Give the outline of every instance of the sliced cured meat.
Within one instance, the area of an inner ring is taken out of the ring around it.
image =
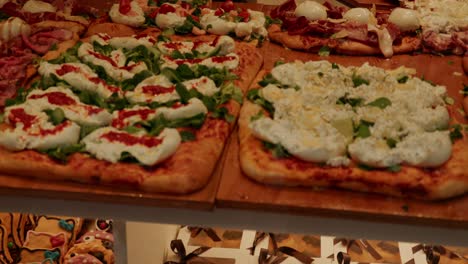
[[[28,37],[23,35],[22,38],[27,47],[28,47],[34,51],[39,54],[45,54],[50,49],[52,45],[59,43],[61,41],[70,40],[73,36],[73,32],[66,29],[54,29],[51,31],[44,31],[36,33]]]
[[[328,17],[335,19],[339,19],[343,18],[343,15],[349,8],[342,6],[336,6],[327,1],[325,1],[323,5],[327,8],[327,13]]]

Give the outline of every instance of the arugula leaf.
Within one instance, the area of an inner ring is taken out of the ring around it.
[[[74,62],[80,62],[80,61],[77,54],[78,52],[79,47],[83,44],[82,43],[80,40],[76,45],[68,49],[67,50],[66,52],[62,53],[59,57],[48,61],[49,63],[56,64],[60,64]]]
[[[409,78],[409,77],[405,75],[406,76],[403,76],[397,79],[398,83],[406,83]]]
[[[366,171],[370,171],[375,170],[375,168],[368,165],[359,163],[358,165],[357,163],[357,167],[361,169]]]
[[[82,139],[91,133],[95,130],[99,128],[100,128],[100,126],[86,125],[81,125],[80,134],[80,140]]]
[[[287,158],[291,156],[284,147],[279,144],[270,143],[270,142],[263,141],[263,146],[272,153],[273,157],[278,158],[276,159]]]
[[[339,65],[335,63],[332,63],[332,69],[339,69]]]
[[[106,56],[111,56],[111,52],[115,49],[110,45],[101,45],[99,42],[95,41],[91,44],[93,45],[93,49],[97,52]]]
[[[433,86],[436,86],[436,84],[430,80],[425,79],[424,75],[422,75],[421,78],[421,80],[428,83]]]
[[[204,6],[205,6],[210,2],[207,0],[192,0],[191,3],[192,8],[198,8]]]
[[[182,142],[193,141],[196,139],[196,135],[192,132],[187,130],[181,130],[183,131],[179,131],[180,137],[181,135]]]
[[[452,126],[452,130],[451,130],[449,135],[452,142],[453,144],[456,140],[464,138],[463,137],[462,130],[462,128],[460,124],[456,124]]]
[[[176,92],[177,92],[180,97],[180,100],[182,104],[187,104],[190,99],[192,98],[187,88],[181,83],[177,83],[175,87]]]
[[[177,3],[178,0],[157,0],[157,2],[156,2],[158,6],[160,6],[164,4],[164,3],[168,3],[173,4]]]
[[[273,104],[261,97],[259,93],[260,89],[251,89],[247,94],[247,99],[254,103],[259,105],[263,107],[270,115],[273,115],[275,110]]]
[[[117,85],[118,83],[118,82],[108,75],[104,67],[100,66],[101,65],[96,65],[92,63],[88,62],[87,65],[97,74],[99,78],[104,80],[107,84],[113,85]]]
[[[401,166],[398,164],[393,165],[388,167],[387,168],[388,171],[396,173],[397,172],[401,171]]]
[[[172,40],[166,36],[165,36],[161,34],[161,35],[158,36],[157,39],[158,42],[169,42]]]
[[[190,20],[191,16],[189,15],[185,18],[187,18],[182,25],[174,28],[174,31],[179,34],[187,34],[191,33],[194,26],[194,24],[190,21],[193,21],[193,19]]]
[[[108,108],[111,112],[117,110],[121,110],[125,108],[127,108],[131,105],[125,97],[119,97],[117,93],[113,93],[105,102],[107,106],[107,110]]]
[[[281,60],[279,60],[274,63],[274,67],[276,67],[280,65],[285,64],[285,62]]]
[[[73,144],[59,147],[51,149],[45,150],[41,150],[39,151],[45,154],[46,154],[51,158],[62,163],[66,163],[68,161],[68,157],[72,154],[77,153],[75,152],[80,152],[84,151],[85,146],[86,145],[77,143],[78,144]]]
[[[391,138],[387,138],[386,141],[387,145],[391,148],[395,148],[397,143],[398,143],[395,139]]]
[[[132,163],[140,163],[137,158],[136,158],[130,153],[126,151],[124,151],[123,153],[122,151],[120,158],[119,157],[119,162]]]
[[[329,56],[331,51],[330,52],[330,48],[327,46],[323,46],[319,49],[318,54],[320,56]]]
[[[5,102],[5,107],[21,104],[25,102],[27,95],[34,89],[25,89],[24,87],[20,87],[17,91],[17,93],[16,97],[12,98],[8,98]]]
[[[381,109],[385,109],[387,106],[391,106],[392,104],[392,103],[388,98],[384,97],[380,97],[371,102],[366,105],[368,106],[372,106],[377,107]]]
[[[356,128],[355,126],[354,136],[357,138],[366,138],[372,135],[371,134],[369,127],[373,126],[374,124],[374,123],[363,120],[360,120],[360,122]]]
[[[352,78],[353,84],[354,85],[352,86],[357,87],[364,84],[369,85],[369,81],[364,79],[360,76],[355,74],[354,72]]]
[[[145,129],[139,127],[133,126],[128,126],[123,129],[123,130],[131,134],[134,134],[139,132]]]
[[[251,116],[250,120],[251,122],[259,119],[265,116],[264,115],[264,114],[262,110],[259,110],[258,113],[252,116]]]
[[[123,91],[133,91],[139,83],[143,81],[145,79],[153,75],[150,71],[146,70],[145,70],[133,75],[135,76],[131,79],[127,79],[123,81],[122,82],[120,86],[121,87]]]
[[[196,73],[186,64],[180,64],[176,69],[177,75],[183,80],[188,80],[197,78]]]
[[[170,55],[171,58],[174,59],[185,59],[185,56],[178,50],[174,50]]]
[[[152,109],[155,109],[159,107],[171,107],[179,100],[170,100],[172,101],[162,102],[164,103],[158,102],[152,102],[147,105],[145,103],[141,105],[143,105],[147,106]]]
[[[463,88],[460,92],[463,96],[468,96],[468,86],[467,84],[463,84],[464,87]]]
[[[353,107],[363,105],[361,104],[365,101],[364,100],[363,98],[350,98],[348,97],[348,93],[345,93],[345,95],[337,99],[336,104],[340,105],[344,105],[348,104]]]
[[[127,59],[126,62],[126,66],[131,61],[138,62],[143,61],[151,72],[158,74],[160,71],[158,63],[161,54],[160,51],[155,48],[151,47],[147,47],[142,45],[140,45],[132,49],[125,52],[124,53]]]
[[[55,108],[54,110],[50,109],[47,109],[43,111],[48,115],[49,119],[49,123],[50,122],[54,125],[58,125],[65,121],[66,119],[64,111],[60,108]]]
[[[171,120],[166,119],[163,115],[159,115],[159,116],[151,120],[137,123],[149,131],[148,134],[153,136],[158,135],[163,129],[167,127],[171,128],[184,127],[189,127],[200,128],[204,123],[206,116],[203,112],[194,116],[187,118]]]
[[[98,106],[102,108],[107,108],[108,106],[107,104],[96,92],[84,90],[79,90],[72,88],[73,92],[77,95],[82,103],[87,104]]]
[[[239,103],[240,104],[242,104],[243,100],[243,95],[241,89],[236,86],[232,83],[228,83],[220,87],[220,91],[216,93],[213,97],[215,100],[216,105],[221,105],[227,102],[231,99],[232,99]]]
[[[54,43],[50,46],[49,51],[54,51],[58,49],[58,47],[56,43]]]
[[[265,15],[265,22],[264,27],[267,28],[273,24],[276,24],[281,25],[282,23],[281,19],[274,19],[267,15]]]
[[[221,108],[217,108],[212,114],[212,117],[226,120],[229,123],[231,123],[235,121],[235,117],[231,114],[230,114],[228,109],[225,107],[219,107]]]

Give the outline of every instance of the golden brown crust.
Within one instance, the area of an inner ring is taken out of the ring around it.
[[[463,194],[468,192],[468,172],[466,168],[468,153],[468,142],[466,138],[456,141],[453,146],[453,155],[444,165],[436,169],[424,169],[407,166],[402,166],[401,171],[395,173],[382,170],[367,171],[352,165],[348,167],[329,167],[293,158],[275,159],[269,151],[264,149],[260,140],[253,136],[248,126],[250,118],[262,110],[260,106],[247,101],[242,107],[239,120],[240,161],[242,169],[247,176],[259,182],[271,184],[294,186],[335,187],[360,191],[381,193],[396,196],[400,196],[431,200],[443,199]],[[258,79],[265,73],[259,72]]]
[[[281,44],[288,48],[292,49],[309,51],[314,52],[318,51],[322,47],[328,45],[328,39],[324,38],[320,38],[311,36],[301,35],[291,35],[286,31],[282,31],[279,25],[273,24],[268,30],[268,35],[270,39],[274,42]]]
[[[302,50],[310,52],[317,52],[322,46],[327,46],[335,52],[339,54],[350,55],[380,55],[382,54],[379,47],[370,46],[360,42],[344,39],[336,40],[338,39],[331,39],[308,35],[291,35],[286,31],[282,31],[279,25],[272,25],[268,30],[270,39],[275,42],[279,43],[291,49]],[[421,38],[413,37],[405,36],[399,44],[394,44],[393,47],[394,54],[410,53],[421,48]]]
[[[38,152],[29,150],[17,152],[11,152],[0,148],[0,171],[10,174],[34,177],[51,180],[68,180],[91,183],[101,183],[118,185],[124,188],[129,187],[140,188],[149,192],[182,193],[188,193],[202,188],[208,181],[222,152],[225,143],[234,124],[230,124],[223,120],[207,118],[203,126],[198,130],[194,131],[197,140],[182,143],[174,155],[167,160],[154,167],[143,167],[137,164],[125,163],[117,163],[113,164],[105,161],[97,160],[87,155],[79,153],[73,154],[66,164],[61,164]],[[236,52],[240,58],[239,68],[235,72],[241,77],[234,82],[245,92],[260,68],[263,60],[258,51],[252,46],[239,42],[236,46]],[[241,106],[231,99],[225,106],[231,114],[237,117]],[[28,166],[24,166],[27,162]]]
[[[106,22],[102,23],[92,23],[88,28],[85,34],[85,37],[91,36],[98,33],[105,33],[109,35],[111,37],[117,37],[130,36],[135,34],[136,32],[134,29],[128,26],[121,24],[109,22]]]
[[[382,54],[381,50],[377,47],[367,45],[356,41],[346,40],[336,41],[336,45],[331,46],[335,52],[339,54],[350,55],[380,55]],[[393,46],[393,50],[394,54],[399,54],[410,53],[419,50],[421,47],[421,40],[416,37],[404,37],[400,43]]]
[[[468,55],[466,56],[464,56],[462,62],[462,64],[465,74],[468,74]]]

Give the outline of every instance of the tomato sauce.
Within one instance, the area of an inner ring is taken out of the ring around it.
[[[65,64],[61,66],[62,67],[55,72],[60,76],[62,76],[68,73],[73,72],[79,72],[81,68],[70,65]]]
[[[121,0],[120,3],[119,8],[119,12],[122,14],[128,14],[131,10],[131,0]]]
[[[142,120],[147,120],[150,114],[152,114],[156,112],[155,110],[149,109],[140,109],[138,110],[125,110],[119,111],[118,116],[117,118],[112,121],[112,126],[117,128],[121,128],[125,126],[125,119],[134,116],[138,115],[141,116]]]
[[[164,4],[159,8],[159,12],[157,13],[164,14],[171,13],[175,13],[177,9],[172,6],[168,4]]]
[[[16,123],[23,123],[23,130],[26,130],[30,128],[33,124],[36,119],[36,116],[30,115],[26,113],[24,109],[20,108],[18,108],[10,111],[9,120],[11,124],[16,125]]]
[[[121,132],[116,132],[112,131],[105,134],[101,136],[101,138],[105,138],[111,142],[119,142],[129,146],[132,146],[138,144],[143,145],[149,147],[155,147],[161,144],[163,140],[153,137],[149,137],[145,136],[141,137],[134,136],[130,134]]]
[[[97,52],[96,52],[89,50],[88,49],[88,53],[99,59],[104,60],[110,63],[112,66],[117,67],[119,66],[110,58]]]
[[[158,95],[160,94],[171,93],[175,91],[175,87],[174,86],[170,87],[166,87],[158,85],[149,85],[147,86],[143,86],[142,89],[145,94]]]
[[[63,129],[69,125],[70,125],[70,122],[68,121],[66,122],[64,122],[56,126],[55,128],[51,129],[41,129],[40,131],[40,135],[45,136],[49,135],[53,135],[57,133],[58,132],[62,131]]]
[[[40,95],[33,95],[28,98],[33,99],[38,99],[46,97],[49,103],[56,105],[71,105],[76,104],[76,101],[65,94],[61,92],[51,92],[49,93],[48,93]]]

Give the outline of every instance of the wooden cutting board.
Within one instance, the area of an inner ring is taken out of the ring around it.
[[[426,222],[443,225],[454,224],[468,225],[468,195],[462,197],[440,202],[429,202],[407,199],[393,198],[381,195],[331,189],[314,190],[310,188],[270,186],[255,182],[246,177],[241,171],[239,163],[239,148],[238,141],[234,135],[228,147],[227,156],[225,160],[220,187],[217,196],[217,207],[224,207],[257,210],[269,210],[310,214],[341,215],[349,217],[385,218],[394,221],[413,221],[419,224]],[[367,61],[371,64],[385,68],[395,68],[401,65],[416,68],[419,76],[423,76],[427,79],[439,84],[446,85],[450,96],[456,100],[456,107],[461,108],[462,98],[459,91],[468,80],[461,67],[461,57],[454,56],[410,55],[402,55],[391,58],[338,56],[321,57],[317,55],[288,50],[276,44],[266,43],[263,48],[266,69],[271,69],[276,60],[291,61],[296,59],[303,60],[314,60],[325,59],[344,65],[360,65]],[[461,122],[467,122],[461,113],[456,113],[455,118]]]

